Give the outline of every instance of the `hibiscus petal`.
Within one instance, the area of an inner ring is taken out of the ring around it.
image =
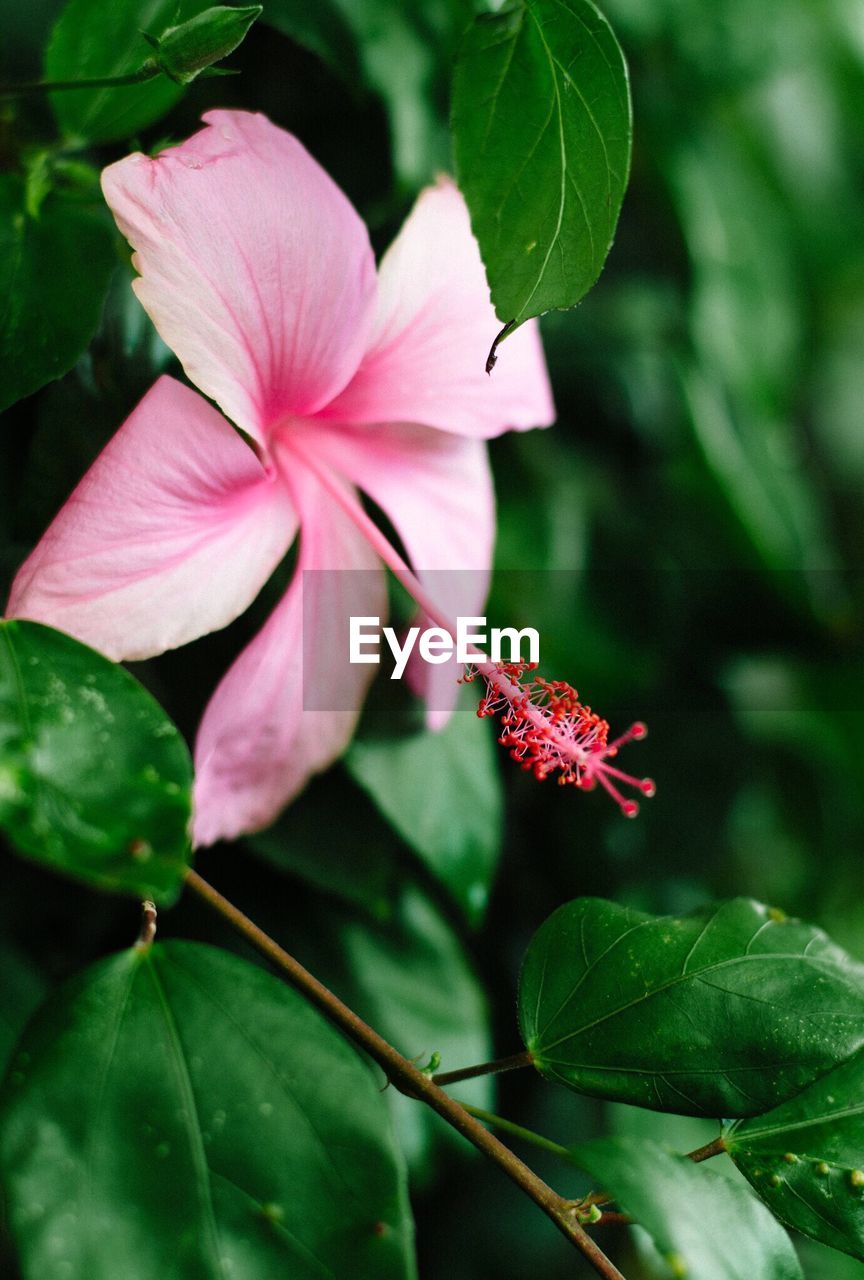
[[[178,355],[190,379],[221,406],[228,416],[263,444],[273,423],[285,415],[313,413],[347,385],[366,347],[376,299],[374,261],[365,227],[344,195],[296,139],[257,114],[218,110],[204,116],[208,128],[152,159],[138,152],[105,169],[103,190],[120,228],[136,251],[134,262],[140,274],[134,289],[164,340]]]
[[[378,667],[348,662],[349,616],[386,616],[386,579],[377,557],[335,501],[311,476],[298,474],[294,494],[301,512],[302,530],[297,571],[286,594],[256,638],[243,651],[213,694],[200,728],[196,748],[196,843],[206,845],[256,830],[270,824],[315,773],[321,771],[343,752],[353,733],[365,693]]]
[[[255,454],[224,418],[196,393],[166,376],[154,385],[94,463],[17,574],[6,614],[42,622],[66,632],[117,660],[147,658],[225,626],[248,606],[284,555],[296,532],[297,520],[284,484],[267,474]]]
[[[416,424],[389,424],[364,427],[328,425],[321,420],[291,428],[294,448],[314,450],[316,457],[347,477],[373,499],[393,523],[417,575],[448,618],[481,615],[489,589],[495,533],[495,499],[486,441],[468,439]],[[443,728],[457,700],[462,669],[456,661],[435,666],[413,658],[407,671],[416,690],[427,698],[429,726]],[[420,626],[433,625],[423,617]]]
[[[490,377],[484,370],[490,346],[502,326],[493,309],[479,251],[462,196],[450,180],[443,180],[423,193],[380,265],[378,312],[370,345],[354,379],[325,411],[328,417],[358,423],[411,421],[470,436],[491,438],[509,428],[524,429],[552,424],[555,414],[537,323],[525,323],[500,346],[498,363]]]

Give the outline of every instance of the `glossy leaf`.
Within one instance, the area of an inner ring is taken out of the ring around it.
[[[179,25],[208,8],[208,0],[112,0],[109,5],[100,0],[68,0],[55,26],[46,52],[45,79],[54,81],[117,77],[137,72],[152,54],[143,32],[158,38],[169,26]],[[51,104],[65,136],[89,142],[101,142],[128,137],[160,118],[180,99],[183,89],[162,75],[139,85],[58,92],[51,96]]]
[[[189,848],[188,827],[191,803],[191,762],[184,741],[158,704],[126,671],[66,635],[32,622],[0,620],[0,824],[20,853],[98,887],[171,902],[180,890]]]
[[[457,176],[468,203],[489,280],[493,302],[501,321],[520,321],[551,309],[574,307],[598,278],[611,245],[629,173],[632,127],[628,77],[623,56],[610,26],[589,0],[520,0],[495,13],[483,13],[468,27],[459,50],[454,77],[452,120]]]
[[[572,1148],[571,1159],[615,1199],[617,1207],[645,1229],[675,1276],[710,1280],[804,1280],[790,1237],[740,1180],[733,1181],[650,1140],[607,1138]]]
[[[682,1114],[732,1117],[754,1115],[797,1092],[864,1043],[864,969],[817,929],[743,898],[680,917],[655,917],[601,900],[585,898],[564,905],[548,919],[533,938],[524,961],[519,992],[519,1020],[525,1042],[542,1074],[583,1093]]]
[[[485,723],[469,712],[456,712],[441,732],[420,732],[405,737],[355,740],[345,760],[352,777],[366,790],[386,819],[452,894],[473,923],[482,919],[500,852],[503,830],[503,795],[492,736]]]
[[[26,214],[23,184],[9,174],[0,176],[0,336],[0,411],[69,371],[96,332],[110,276],[116,262],[111,231],[106,221],[59,196],[50,196],[40,203],[38,218]]]
[[[796,1230],[864,1261],[864,1051],[860,1051],[793,1098],[761,1116],[734,1124],[726,1130],[725,1139],[730,1155],[774,1214]]]
[[[412,1228],[402,1172],[389,1130],[386,1104],[375,1076],[349,1045],[300,996],[263,970],[220,950],[191,943],[175,942],[120,954],[94,966],[60,991],[39,1014],[22,1042],[5,1087],[0,1146],[10,1225],[26,1280],[202,1279],[263,1280],[279,1275],[305,1280],[349,1274],[357,1280],[409,1280],[415,1274],[411,1249]]]

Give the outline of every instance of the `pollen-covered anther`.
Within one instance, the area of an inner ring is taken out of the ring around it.
[[[637,722],[610,743],[608,739],[609,724],[579,700],[578,692],[564,681],[554,681],[531,675],[537,664],[521,663],[484,663],[466,670],[463,682],[470,683],[481,674],[487,687],[478,707],[479,717],[499,716],[502,729],[498,740],[514,761],[540,781],[556,773],[558,785],[570,785],[588,792],[599,784],[617,804],[624,816],[635,817],[639,811],[639,802],[622,794],[621,787],[632,788],[646,798],[655,795],[655,781],[626,773],[609,763],[628,742],[642,740],[648,732],[643,722]]]

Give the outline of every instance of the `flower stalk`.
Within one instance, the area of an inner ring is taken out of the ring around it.
[[[153,58],[148,58],[139,69],[134,72],[118,76],[67,81],[34,81],[8,85],[0,85],[0,99],[33,94],[120,87],[141,84],[157,77],[163,73]]]

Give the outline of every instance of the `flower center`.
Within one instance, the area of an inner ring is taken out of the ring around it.
[[[591,790],[599,783],[615,801],[625,816],[634,818],[639,812],[639,802],[622,795],[618,783],[633,787],[646,797],[653,796],[656,788],[652,779],[634,777],[609,764],[622,746],[645,737],[648,731],[643,723],[637,721],[623,734],[610,743],[608,723],[579,700],[578,692],[565,681],[551,681],[538,676],[525,680],[526,673],[535,671],[536,664],[521,663],[476,664],[465,673],[464,681],[470,683],[479,675],[485,680],[487,693],[480,700],[478,715],[482,717],[500,716],[502,730],[498,741],[523,769],[541,781],[557,771],[559,785],[571,785],[583,790]]]
[[[479,705],[478,716],[500,715],[503,731],[498,741],[509,750],[511,757],[540,781],[557,771],[559,784],[590,791],[599,783],[618,805],[623,815],[632,818],[640,811],[638,802],[621,794],[619,784],[632,787],[646,797],[654,796],[656,786],[651,779],[634,777],[609,764],[624,744],[646,737],[647,729],[641,722],[634,723],[627,732],[608,743],[608,723],[580,702],[575,689],[567,683],[534,677],[526,683],[523,677],[537,665],[529,663],[493,663],[478,649],[474,662],[466,669],[461,681],[470,683],[479,675],[486,681],[487,692]],[[428,617],[455,638],[458,626],[441,608],[394,547],[365,512],[353,488],[342,483],[327,467],[320,464],[312,452],[302,453],[289,435],[281,436],[281,451],[299,457],[346,513],[386,565]]]

